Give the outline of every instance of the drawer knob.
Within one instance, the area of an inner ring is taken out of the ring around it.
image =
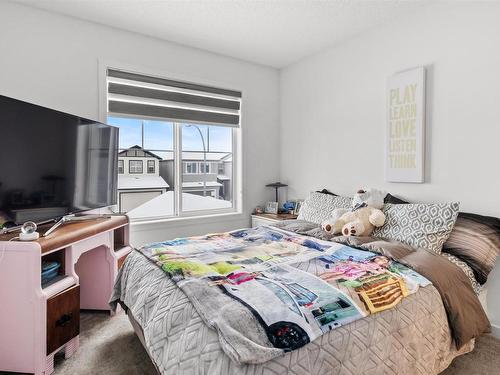
[[[56,326],[59,326],[63,327],[67,325],[72,319],[74,314],[70,313],[69,314],[65,314],[60,317],[56,322]]]

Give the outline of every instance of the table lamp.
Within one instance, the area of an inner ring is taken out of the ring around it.
[[[274,182],[276,183],[271,183],[266,185],[266,187],[273,187],[275,188],[276,200],[274,201],[279,202],[278,198],[278,189],[281,187],[286,187],[289,185],[279,182]]]

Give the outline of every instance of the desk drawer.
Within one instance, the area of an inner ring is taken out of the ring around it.
[[[80,322],[80,286],[76,285],[54,296],[47,300],[47,355],[51,353],[79,334]]]
[[[252,227],[256,227],[262,225],[271,225],[276,223],[278,221],[270,219],[269,219],[262,217],[260,217],[252,216]]]

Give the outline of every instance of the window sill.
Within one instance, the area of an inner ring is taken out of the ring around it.
[[[227,212],[217,214],[194,216],[175,217],[141,220],[134,220],[130,222],[130,226],[135,230],[150,230],[154,228],[163,226],[167,224],[171,227],[178,227],[196,224],[200,224],[231,221],[249,219],[250,215],[245,215],[240,212]]]

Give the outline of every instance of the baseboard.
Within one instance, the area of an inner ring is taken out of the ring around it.
[[[492,335],[497,338],[500,339],[500,327],[499,325],[491,324],[492,330]]]

